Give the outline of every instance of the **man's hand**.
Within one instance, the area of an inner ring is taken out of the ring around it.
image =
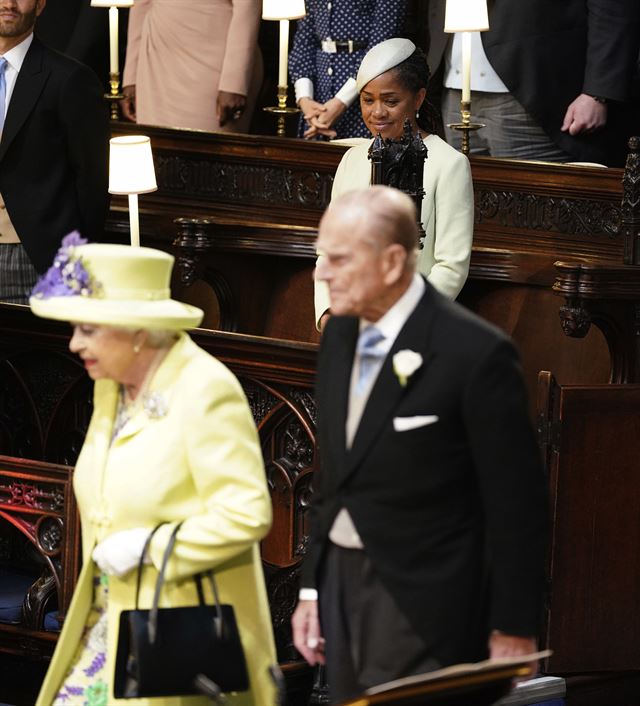
[[[217,115],[220,127],[222,127],[227,123],[239,120],[242,116],[246,107],[246,96],[240,94],[224,91],[219,91],[217,95],[216,106]]]
[[[321,635],[318,615],[317,600],[300,600],[292,617],[293,639],[295,646],[310,665],[325,664],[324,649],[324,639]]]
[[[586,94],[581,94],[568,106],[561,129],[564,132],[568,132],[573,136],[583,133],[590,133],[602,128],[606,124],[607,118],[607,105],[595,100],[593,97]]]
[[[319,330],[322,334],[331,316],[330,310],[328,308],[321,316],[319,320]]]
[[[120,102],[120,106],[124,117],[132,122],[136,122],[136,87],[134,83],[123,87],[123,98]]]
[[[533,637],[525,637],[509,635],[505,634],[497,630],[493,630],[490,636],[488,645],[491,659],[510,657],[518,657],[537,652],[537,640]],[[532,670],[532,674],[536,674],[539,670],[539,664],[537,661],[531,664]]]

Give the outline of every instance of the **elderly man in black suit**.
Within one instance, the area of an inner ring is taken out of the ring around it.
[[[376,684],[459,662],[501,656],[517,656],[534,652],[541,618],[547,519],[546,485],[528,413],[525,391],[514,346],[502,332],[437,293],[415,270],[418,232],[413,202],[397,190],[379,186],[349,193],[331,203],[321,222],[317,247],[324,256],[315,276],[329,285],[333,314],[322,338],[317,377],[318,432],[321,467],[314,481],[309,549],[305,560],[300,601],[293,618],[294,643],[309,663],[326,662],[332,702],[349,698]]]
[[[101,85],[94,73],[85,66],[44,46],[33,34],[36,19],[45,7],[46,0],[0,0],[0,122],[2,129],[0,144],[0,300],[25,304],[38,274],[49,266],[64,236],[75,229],[91,240],[101,239],[108,205],[107,185],[109,122]]]

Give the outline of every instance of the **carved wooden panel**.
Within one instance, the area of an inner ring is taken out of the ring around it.
[[[204,134],[148,128],[159,167],[159,191],[140,197],[143,242],[171,251],[174,239],[179,260],[179,296],[205,309],[207,326],[245,333],[312,342],[319,341],[314,325],[312,282],[317,224],[330,197],[331,179],[346,147],[338,145],[310,144],[302,140],[267,137]],[[525,320],[512,324],[511,292],[507,284],[525,286],[532,302],[554,284],[556,259],[620,262],[623,254],[621,170],[477,158],[470,158],[476,202],[474,240],[469,281],[460,299],[483,316],[485,309],[474,300],[476,283],[488,282],[504,300],[504,310],[489,320],[504,328],[527,328]],[[114,197],[109,229],[118,238],[129,229],[126,200]],[[637,182],[625,185],[626,203],[637,201]],[[132,133],[137,127],[119,123],[114,126],[114,133]],[[197,219],[188,226],[172,223],[176,218]],[[540,367],[532,371],[532,382]]]
[[[481,189],[476,189],[475,194],[476,205],[475,218],[476,226],[494,223],[513,229],[551,232],[589,237],[606,235],[612,238],[618,236],[621,217],[621,210],[619,205],[605,201],[580,198],[565,198],[533,194],[523,191],[500,191]]]
[[[306,513],[309,501],[311,480],[317,461],[315,450],[315,404],[312,393],[316,346],[230,334],[197,331],[192,335],[196,342],[227,365],[239,377],[258,428],[273,506],[273,527],[261,546],[280,660],[294,659],[289,623],[298,589],[298,571],[304,553],[308,531]],[[92,386],[83,368],[65,350],[70,333],[69,325],[35,319],[26,307],[0,307],[0,453],[18,455],[41,461],[75,462],[90,418]],[[19,462],[37,470],[29,474],[5,475],[0,464],[0,517],[8,520],[31,538],[48,562],[59,586],[63,585],[62,519],[68,517],[71,498],[69,469],[55,471],[64,475],[64,483],[46,464],[24,460]],[[70,561],[78,561],[78,544]]]
[[[284,138],[193,133],[144,126],[151,138],[157,165],[159,191],[141,197],[143,228],[147,222],[150,241],[171,238],[170,220],[181,217],[224,219],[227,223],[260,228],[268,224],[282,227],[315,226],[329,201],[333,176],[346,146]],[[574,236],[604,236],[605,251],[616,256],[619,245],[606,245],[607,239],[616,235],[619,227],[622,171],[471,157],[476,203],[476,236],[491,235],[495,225],[509,229],[510,234],[547,232],[566,237],[567,242],[578,246]],[[114,198],[112,227],[126,226],[126,201],[122,198]],[[139,129],[127,123],[114,123],[114,134],[130,134]],[[286,257],[291,255],[287,242],[279,252]],[[518,241],[514,238],[513,247],[518,250]]]
[[[191,198],[206,199],[212,202],[292,205],[322,209],[329,203],[333,179],[331,175],[302,167],[297,169],[245,164],[240,162],[222,161],[213,156],[183,154],[179,155],[159,153],[155,161],[159,192],[174,197],[185,194]]]
[[[0,455],[0,517],[30,542],[37,551],[45,567],[39,579],[33,584],[24,600],[22,623],[18,626],[0,625],[0,648],[32,656],[41,657],[51,653],[54,636],[43,632],[44,612],[51,609],[50,597],[57,592],[57,607],[59,619],[64,619],[72,595],[79,564],[79,530],[75,501],[72,489],[72,468]]]
[[[31,341],[3,341],[0,353],[0,453],[18,457],[43,460],[71,465],[75,462],[91,411],[90,403],[92,386],[83,369],[71,355],[54,350],[43,356],[41,351],[33,348]]]

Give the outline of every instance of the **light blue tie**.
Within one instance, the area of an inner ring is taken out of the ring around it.
[[[385,336],[374,325],[369,325],[362,330],[358,339],[357,350],[359,357],[359,373],[356,388],[357,394],[362,394],[366,389],[372,377],[376,370],[378,361],[386,356],[386,352],[376,348],[377,344],[384,340]]]
[[[0,57],[0,133],[2,130],[4,125],[5,115],[6,91],[6,87],[5,72],[7,65],[7,61],[4,57]]]

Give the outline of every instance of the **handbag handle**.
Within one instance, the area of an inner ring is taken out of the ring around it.
[[[156,583],[152,605],[149,615],[148,626],[149,643],[154,644],[157,634],[157,626],[160,594],[164,581],[166,567],[176,542],[178,532],[182,525],[181,521],[174,527],[165,550]],[[214,627],[219,638],[224,635],[224,626],[223,615],[220,603],[217,583],[212,570],[206,572],[212,587],[217,616],[214,620]],[[150,534],[143,550],[138,570],[136,601],[136,609],[138,609],[138,594],[145,555],[151,540],[159,525]],[[200,605],[205,605],[200,573],[194,576]]]
[[[141,583],[142,572],[152,539],[155,534],[164,523],[160,523],[150,532],[146,539],[139,559],[137,572],[136,585],[136,590],[135,609],[139,610],[139,595]]]

